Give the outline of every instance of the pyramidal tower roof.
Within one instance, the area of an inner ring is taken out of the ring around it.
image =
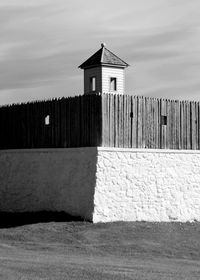
[[[79,68],[83,69],[98,66],[100,65],[105,66],[114,66],[124,68],[130,65],[127,64],[127,63],[114,54],[109,50],[105,47],[105,43],[101,43],[101,48],[94,54],[79,66]]]

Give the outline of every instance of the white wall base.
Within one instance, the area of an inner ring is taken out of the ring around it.
[[[96,184],[94,202],[95,205],[93,219],[94,222],[126,221],[179,221],[183,222],[190,221],[200,221],[200,151],[192,151],[160,150],[105,148],[98,148],[97,165]]]
[[[92,215],[94,207],[93,202],[95,185],[96,161],[96,148],[76,148],[72,149],[38,149],[16,150],[0,150],[0,211],[11,212],[25,212],[48,211],[64,211],[69,214],[81,217],[85,219],[92,220]]]
[[[63,211],[69,214],[81,217],[94,222],[127,221],[200,221],[200,151],[191,151],[131,149],[107,148],[97,148],[92,148],[12,150],[0,151],[0,211],[9,212]]]

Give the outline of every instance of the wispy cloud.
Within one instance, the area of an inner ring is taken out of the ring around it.
[[[199,0],[188,1],[184,0],[150,0],[126,0],[126,4],[120,0],[100,1],[86,0],[67,1],[63,0],[56,1],[50,0],[1,0],[0,6],[0,103],[6,103],[25,98],[30,100],[40,96],[44,98],[55,93],[55,96],[71,95],[82,92],[83,84],[81,71],[76,67],[99,48],[102,41],[106,41],[108,48],[132,65],[127,71],[127,81],[126,86],[127,92],[174,97],[182,92],[184,99],[188,94],[188,98],[197,97],[200,88],[198,74],[200,70],[200,54],[199,50],[200,36],[200,19],[198,13],[200,6]]]

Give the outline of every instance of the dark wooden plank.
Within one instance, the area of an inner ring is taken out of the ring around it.
[[[106,146],[109,147],[110,145],[110,114],[109,109],[110,111],[109,106],[109,94],[106,94],[106,105],[105,103],[106,111],[106,144],[107,142]]]
[[[197,102],[197,117],[198,121],[197,126],[197,131],[198,145],[198,149],[200,149],[200,102]]]
[[[184,128],[183,132],[184,136],[184,149],[187,149],[187,102],[185,101],[183,105],[184,109],[183,122]]]
[[[169,148],[172,149],[173,149],[174,140],[173,137],[173,100],[168,100],[168,105],[169,105],[168,109],[169,119],[169,129],[167,135],[169,138],[168,137],[169,143]]]
[[[2,149],[3,137],[2,138],[3,134],[2,136],[3,132],[3,124],[2,126],[3,118],[2,113],[2,109],[0,106],[0,133],[1,131],[0,136],[0,149]]]
[[[137,132],[138,130],[137,137],[137,146],[135,147],[139,148],[142,148],[142,108],[141,104],[142,102],[141,97],[138,96],[137,99]]]
[[[166,148],[169,149],[173,149],[173,107],[172,100],[167,100],[166,102],[167,110],[166,108],[167,114],[167,118],[166,135]]]
[[[132,112],[131,110],[132,106],[132,100],[131,96],[127,96],[127,130],[128,144],[128,148],[131,148],[132,146],[132,133],[131,128],[132,118],[132,114],[131,116]]]
[[[151,108],[150,106],[151,110],[150,113],[151,119],[150,117],[151,121],[151,125],[150,136],[150,142],[151,140],[150,144],[150,148],[154,148],[154,111],[153,102],[153,98],[151,98],[151,103],[150,101]]]
[[[117,113],[118,109],[118,102],[117,95],[114,95],[114,147],[117,147],[118,145],[118,111]]]
[[[74,98],[75,104],[75,108],[74,112],[75,116],[74,115],[75,121],[75,147],[79,147],[80,132],[79,117],[79,98],[77,95],[75,99]],[[92,118],[91,113],[92,113],[91,111],[92,109],[90,105],[90,114],[91,118],[90,123],[90,129],[92,125]],[[90,142],[90,147],[91,145],[91,140]]]
[[[98,132],[99,146],[103,146],[102,133],[103,135],[102,126],[102,121],[103,123],[102,118],[102,95],[100,92],[98,100],[98,120],[99,128]]]
[[[81,129],[80,127],[81,133],[81,146],[85,146],[85,126],[84,111],[84,107],[85,101],[84,103],[85,98],[84,96],[80,96],[80,112],[81,110],[80,114],[81,118],[80,123]]]
[[[90,106],[89,104],[90,108],[90,146],[94,146],[94,139],[95,141],[94,136],[95,135],[94,132],[95,132],[94,129],[95,129],[93,123],[94,119],[93,121],[93,115],[94,115],[93,111],[94,107],[93,96],[94,98],[95,94],[91,95],[90,96]]]
[[[131,147],[133,148],[137,148],[138,146],[138,128],[137,130],[138,124],[138,116],[137,109],[138,111],[137,104],[137,98],[136,96],[132,96],[131,101],[132,108],[131,109],[132,115],[131,122],[132,120],[131,125]]]
[[[172,144],[171,148],[174,149],[175,149],[175,102],[173,99],[171,102],[171,134]]]
[[[120,106],[119,101],[119,95],[116,95],[116,147],[119,147],[120,139],[119,140],[120,134],[120,128],[119,124],[120,120],[119,115],[120,115],[119,108],[119,104]]]
[[[158,99],[154,98],[154,103],[153,101],[154,109],[154,148],[156,149],[160,148],[158,146]]]
[[[89,137],[89,105],[88,107],[89,99],[87,94],[85,97],[85,131],[86,141],[85,143],[87,147],[89,144],[89,139],[88,141]]]
[[[107,97],[107,113],[108,129],[108,143],[109,147],[112,146],[112,125],[113,127],[112,120],[112,115],[111,117],[112,112],[112,108],[111,105],[112,107],[111,100],[111,94],[108,94]]]
[[[129,111],[130,109],[130,120],[129,124],[130,138],[130,147],[135,149],[136,145],[134,147],[134,142],[136,142],[136,135],[133,133],[135,132],[134,127],[135,118],[134,117],[135,113],[135,109],[134,107],[135,103],[135,99],[134,96],[130,96]]]
[[[75,145],[76,147],[80,147],[80,120],[79,116],[80,112],[79,103],[79,96],[76,96],[75,101],[75,119],[76,135],[76,140]],[[91,128],[92,126],[92,121],[93,123],[92,114],[92,104],[90,104],[91,116]],[[90,147],[91,145],[92,140],[90,143]],[[92,99],[91,102],[89,103],[92,103]],[[92,132],[94,131],[92,130],[91,130]],[[92,139],[93,141],[93,136]]]
[[[88,106],[87,109],[88,107],[88,142],[87,146],[89,147],[91,144],[92,139],[90,138],[92,138],[91,135],[92,131],[91,130],[91,95],[86,96],[89,98],[87,98],[88,104],[87,102]]]
[[[153,122],[152,129],[152,148],[155,149],[156,147],[156,134],[157,136],[156,131],[156,124],[157,126],[156,121],[156,115],[155,100],[157,99],[153,98],[152,99],[152,117],[153,119],[152,124]]]
[[[127,96],[127,128],[128,148],[131,148],[131,143],[132,145],[131,140],[131,96],[129,96],[131,95]]]
[[[160,148],[160,140],[159,142],[160,136],[160,118],[159,103],[159,99],[156,99],[155,102],[155,112],[156,128],[156,139],[155,148],[158,149]]]
[[[194,149],[194,108],[193,104],[194,106],[193,102],[190,102],[190,137],[191,149]]]
[[[161,140],[160,142],[161,136],[161,99],[158,99],[157,105],[158,115],[158,122],[157,126],[158,132],[158,140],[157,138],[158,143],[157,144],[159,149],[161,149]]]
[[[124,95],[124,111],[123,126],[123,146],[124,148],[128,148],[129,147],[128,142],[129,144],[128,137],[128,117],[129,119],[128,112],[128,105],[127,101],[128,99],[127,95]]]
[[[47,143],[48,143],[48,147],[55,147],[54,144],[54,132],[55,122],[54,107],[53,100],[50,100],[47,104],[47,110],[46,114],[49,115],[50,115],[51,120],[51,124],[50,127],[46,126],[45,129],[48,136]]]
[[[72,128],[71,127],[71,120],[70,111],[71,99],[70,96],[67,100],[66,105],[66,131],[67,129],[66,139],[67,145],[65,146],[70,147],[71,147],[71,133],[70,133]]]
[[[197,147],[197,113],[196,106],[197,108],[196,103],[196,102],[194,102],[194,148],[196,151]]]
[[[141,148],[145,148],[145,137],[146,125],[145,114],[146,116],[145,111],[145,105],[146,99],[147,98],[143,97],[141,99],[141,112],[142,124],[142,128],[141,135],[142,133],[141,140]]]
[[[69,147],[74,147],[74,98],[70,97],[69,100],[69,107],[70,123],[69,135],[70,141],[69,139],[70,144]]]
[[[188,112],[187,105],[187,101],[185,101],[184,104],[184,137],[185,147],[183,148],[187,149],[188,145],[188,135],[187,133],[188,127],[187,118],[188,120],[187,116],[188,114],[187,110]]]
[[[181,142],[180,139],[181,135],[180,137],[180,126],[181,128],[180,121],[180,101],[177,100],[176,103],[176,149],[180,149],[181,144],[179,143]]]
[[[85,97],[85,128],[86,128],[85,132],[86,134],[85,133],[86,137],[86,146],[89,146],[89,97],[87,94]]]
[[[110,145],[110,114],[109,109],[110,111],[109,104],[109,94],[106,94],[106,100],[105,98],[106,105],[105,103],[106,111],[106,146],[109,147]]]
[[[66,147],[66,111],[65,100],[63,97],[60,101],[60,112],[61,116],[60,121],[61,122],[60,127],[61,138],[60,141],[61,142],[60,145],[62,147]]]
[[[183,101],[180,101],[180,138],[179,145],[179,149],[183,149]]]
[[[191,110],[190,103],[191,102],[187,101],[187,149],[191,149],[192,144],[191,141]]]
[[[111,147],[114,147],[115,143],[115,136],[114,138],[115,130],[115,119],[114,121],[115,116],[114,105],[115,107],[114,100],[114,95],[112,94],[110,94],[110,139]]]
[[[196,148],[198,151],[199,147],[199,102],[195,102],[195,108],[196,122]]]
[[[177,101],[176,99],[174,102],[174,136],[175,134],[174,141],[174,149],[177,149],[178,141],[178,136],[177,138],[178,134],[178,122],[177,120],[178,116]]]
[[[71,124],[71,132],[70,130],[71,138],[71,147],[76,147],[76,118],[75,120],[76,116],[76,105],[75,101],[76,102],[74,98],[71,98],[71,106],[70,110]],[[89,137],[87,139],[87,146],[89,146]],[[89,126],[89,120],[88,122],[88,128]],[[89,132],[88,131],[88,136],[89,136]]]
[[[155,113],[154,102],[154,98],[151,98],[151,119],[152,117],[151,124],[151,148],[153,148],[154,150],[155,146]]]
[[[169,115],[167,111],[167,101],[163,99],[161,101],[161,118],[162,120],[164,115],[165,116],[167,116],[167,125],[165,125],[163,124],[163,120],[161,121],[161,148],[164,149],[168,148],[169,144],[167,137],[167,129],[169,126]]]
[[[186,134],[187,136],[186,131],[187,124],[186,121],[186,103],[184,100],[182,103],[182,140],[183,138],[182,142],[183,144],[182,148],[185,149],[187,149],[187,141]]]
[[[151,100],[150,98],[146,98],[145,108],[146,114],[146,118],[145,116],[146,122],[145,139],[145,148],[151,148],[151,141],[150,137],[151,133],[151,118],[152,120],[151,111],[151,103],[150,105]]]
[[[170,149],[174,149],[174,101],[172,100],[170,100],[169,117],[170,115],[170,125],[169,130],[170,130],[169,134],[170,148]]]
[[[103,146],[107,146],[107,139],[108,135],[107,134],[108,130],[107,125],[107,113],[106,98],[106,94],[102,94],[102,136]]]
[[[98,106],[97,108],[98,100],[98,96],[96,93],[93,99],[93,119],[94,135],[94,143],[93,141],[94,145],[92,146],[98,146]]]
[[[121,95],[118,95],[118,147],[121,147],[121,143],[123,142],[122,129],[121,117],[122,109],[122,102]]]
[[[196,149],[196,113],[195,102],[190,102],[190,111],[191,109],[190,118],[190,122],[191,126],[190,129],[191,133],[190,131],[191,135],[191,149]]]
[[[143,120],[145,128],[143,131],[143,148],[148,148],[148,137],[147,133],[149,132],[147,132],[149,129],[149,120],[148,111],[149,103],[149,99],[147,96],[145,99],[144,106],[143,111],[144,109],[143,116]]]
[[[96,122],[97,116],[97,109],[96,105],[97,99],[97,95],[95,94],[92,99],[92,121],[93,133],[94,137],[93,141],[92,146],[98,146],[97,143],[97,120]]]
[[[119,135],[119,142],[118,147],[123,147],[123,97],[122,95],[118,95],[119,103],[118,119]]]

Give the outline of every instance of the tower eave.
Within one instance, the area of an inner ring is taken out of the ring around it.
[[[124,68],[122,69],[129,67],[127,66],[131,66],[128,64],[124,65],[116,64],[105,63],[102,63],[98,64],[91,65],[85,66],[83,66],[81,65],[77,67],[81,69],[86,69],[93,68],[101,66],[109,67],[118,68]]]

